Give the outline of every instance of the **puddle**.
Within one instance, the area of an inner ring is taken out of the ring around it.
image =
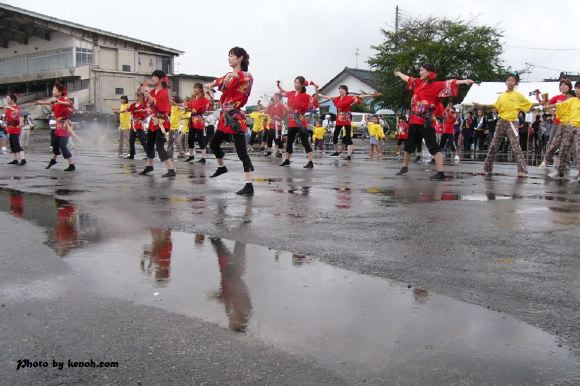
[[[65,189],[57,189],[55,192],[56,195],[62,196],[66,196],[80,194],[81,194],[87,191],[83,190]]]
[[[469,379],[478,384],[549,384],[578,370],[578,362],[566,347],[561,347],[555,337],[504,314],[435,294],[426,289],[413,288],[383,279],[354,273],[325,264],[313,257],[199,234],[191,234],[160,228],[143,229],[117,238],[110,237],[98,219],[70,202],[45,196],[0,190],[0,210],[31,221],[44,228],[49,236],[48,244],[63,255],[84,288],[98,295],[127,300],[204,320],[263,341],[332,369],[353,383],[366,379],[391,379],[392,374],[412,374],[417,384],[446,384]],[[497,262],[507,266],[513,261],[505,259]]]

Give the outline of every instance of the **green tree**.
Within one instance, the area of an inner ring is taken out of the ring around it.
[[[381,86],[381,101],[387,106],[396,109],[408,108],[410,96],[402,81],[392,75],[397,70],[412,76],[417,76],[421,65],[425,63],[432,63],[437,67],[438,79],[460,79],[471,78],[477,82],[503,80],[508,70],[501,59],[503,49],[501,41],[504,32],[492,27],[476,25],[472,22],[430,17],[425,19],[411,19],[403,22],[398,32],[383,30],[384,40],[381,44],[371,47],[378,53],[369,59],[369,64],[375,71]],[[468,89],[462,86],[459,98],[462,99]]]

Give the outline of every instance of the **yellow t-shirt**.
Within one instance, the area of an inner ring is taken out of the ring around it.
[[[512,122],[517,121],[519,112],[521,111],[526,112],[530,111],[534,104],[531,102],[520,93],[514,90],[510,92],[506,91],[499,96],[496,102],[493,106],[497,111],[500,118],[506,121]]]
[[[131,113],[128,111],[129,105],[128,103],[121,103],[119,109],[120,129],[123,130],[127,130],[131,129]]]
[[[181,121],[182,112],[179,106],[178,106],[173,105],[171,109],[170,124],[170,130],[174,131],[179,129],[180,119]]]
[[[575,127],[580,128],[580,97],[573,97],[565,101],[556,105],[556,109],[557,115],[563,125],[571,125]]]
[[[313,138],[316,140],[324,139],[324,135],[326,132],[326,128],[319,126],[314,126],[313,129]]]
[[[382,127],[379,123],[368,123],[368,127],[369,135],[370,137],[374,137],[377,139],[384,139],[385,135]]]
[[[255,132],[260,132],[264,130],[265,116],[266,115],[262,112],[255,111],[251,113],[248,116],[254,120],[252,131]]]
[[[181,119],[182,131],[183,134],[187,134],[189,131],[189,121],[191,117],[191,112],[189,111],[182,111]]]

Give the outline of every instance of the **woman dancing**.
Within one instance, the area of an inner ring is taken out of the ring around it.
[[[22,130],[20,122],[20,109],[17,103],[17,95],[10,93],[7,98],[8,106],[0,106],[0,109],[6,110],[4,120],[7,126],[6,131],[9,137],[10,150],[13,156],[13,161],[9,162],[9,164],[23,166],[27,164],[24,152],[20,142],[20,138]]]
[[[414,78],[397,71],[393,74],[407,83],[407,89],[413,92],[413,96],[411,100],[411,113],[409,121],[409,137],[405,142],[404,166],[396,175],[402,175],[407,174],[411,156],[415,151],[418,144],[423,138],[430,153],[434,158],[436,163],[437,173],[430,177],[433,180],[445,180],[445,175],[443,169],[443,161],[438,143],[436,139],[436,134],[432,119],[435,109],[443,98],[457,95],[461,84],[471,85],[475,82],[469,79],[465,80],[456,80],[436,81],[437,75],[433,64],[427,63],[422,66],[419,73],[419,78]]]
[[[339,93],[339,96],[331,97],[319,94],[318,97],[332,101],[337,109],[337,114],[336,125],[334,131],[333,140],[335,151],[331,156],[339,156],[342,150],[338,142],[339,135],[344,127],[345,134],[342,139],[342,145],[347,146],[347,153],[346,160],[351,160],[354,148],[352,140],[352,116],[351,112],[354,105],[362,103],[363,98],[376,97],[380,95],[379,93],[364,95],[349,95],[349,91],[347,85],[340,85],[338,89]]]
[[[253,85],[253,76],[248,72],[249,64],[249,56],[245,49],[238,47],[233,47],[228,54],[228,61],[232,71],[205,86],[209,89],[217,86],[222,93],[220,100],[221,111],[217,129],[211,140],[210,147],[215,155],[218,166],[211,179],[228,172],[224,159],[225,154],[221,148],[221,144],[229,135],[233,136],[236,152],[243,165],[246,184],[237,194],[251,196],[255,193],[252,182],[252,174],[254,168],[247,152],[246,139],[245,133],[248,128],[245,116],[241,109],[247,102]]]
[[[278,80],[276,84],[282,96],[287,97],[289,113],[288,122],[288,134],[285,159],[279,166],[290,166],[290,159],[293,152],[293,143],[298,135],[304,148],[308,161],[304,168],[313,168],[313,151],[309,141],[307,129],[307,123],[304,114],[311,110],[312,98],[306,91],[306,87],[311,84],[315,87],[316,93],[318,95],[318,86],[305,80],[304,76],[297,76],[294,81],[294,91],[288,92],[281,87]]]
[[[191,113],[191,117],[189,121],[188,139],[189,155],[185,162],[189,162],[195,159],[195,151],[194,147],[196,140],[201,151],[201,159],[197,162],[201,164],[206,164],[207,138],[205,125],[204,114],[210,106],[211,102],[208,98],[205,97],[204,86],[200,83],[195,83],[193,86],[193,94],[189,101],[186,104],[185,110]]]

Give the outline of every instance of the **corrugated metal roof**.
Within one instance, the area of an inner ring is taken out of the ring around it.
[[[149,42],[122,35],[106,31],[96,28],[86,26],[76,23],[56,18],[6,4],[0,2],[0,10],[8,11],[10,13],[14,13],[30,17],[36,19],[54,23],[69,27],[75,29],[90,32],[96,34],[110,37],[130,42],[144,46],[154,48],[158,50],[163,51],[177,55],[183,54],[183,51]]]

